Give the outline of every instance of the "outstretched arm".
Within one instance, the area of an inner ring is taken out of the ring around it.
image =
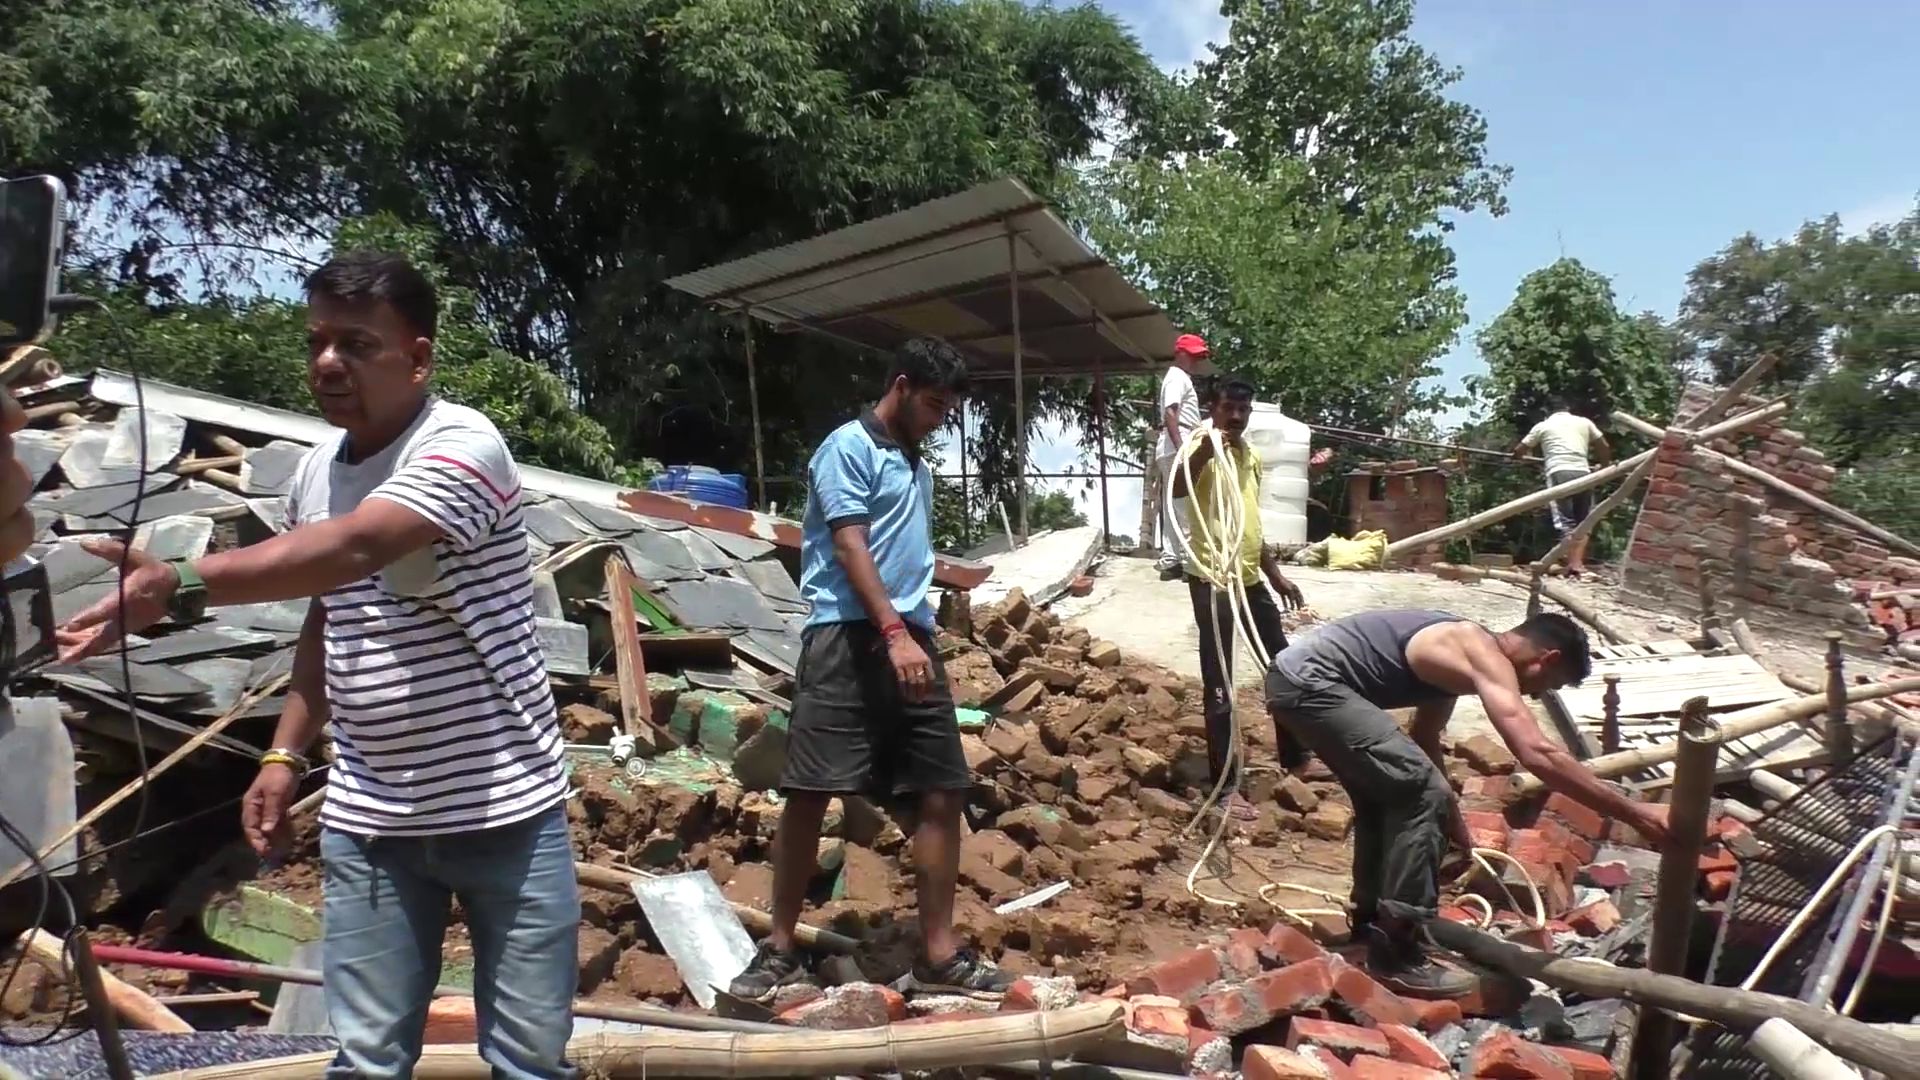
[[[1492,636],[1479,627],[1463,624],[1447,628],[1447,639],[1408,656],[1418,673],[1436,685],[1449,688],[1468,684],[1479,698],[1492,725],[1521,767],[1539,778],[1547,786],[1604,815],[1629,823],[1650,841],[1665,842],[1665,824],[1646,807],[1624,797],[1596,777],[1567,752],[1546,737],[1521,694],[1511,662],[1500,651]]]

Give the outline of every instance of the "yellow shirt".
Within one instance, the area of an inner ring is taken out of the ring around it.
[[[1223,585],[1236,562],[1242,583],[1252,585],[1263,579],[1260,564],[1264,541],[1258,507],[1258,490],[1263,467],[1258,453],[1243,441],[1238,448],[1222,445],[1232,459],[1237,476],[1243,521],[1240,547],[1234,558],[1223,558],[1219,550],[1226,540],[1226,528],[1215,508],[1215,486],[1225,482],[1220,460],[1213,460],[1192,477],[1187,506],[1187,526],[1190,545],[1189,572],[1217,586]],[[1182,460],[1195,451],[1207,436],[1204,428],[1193,435],[1182,450]],[[1175,469],[1184,469],[1184,464],[1176,464]]]

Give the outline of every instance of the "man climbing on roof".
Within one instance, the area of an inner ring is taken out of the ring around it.
[[[1185,501],[1188,550],[1186,577],[1198,631],[1204,698],[1203,707],[1211,784],[1225,776],[1223,809],[1233,820],[1253,820],[1256,811],[1240,790],[1238,771],[1230,762],[1234,739],[1232,689],[1237,626],[1251,627],[1255,647],[1269,660],[1287,646],[1279,596],[1289,610],[1305,605],[1300,588],[1284,575],[1274,554],[1265,547],[1257,499],[1263,466],[1258,453],[1243,439],[1255,399],[1252,385],[1240,379],[1223,376],[1213,385],[1208,398],[1208,425],[1196,429],[1172,469],[1171,488],[1174,497]],[[1276,723],[1276,739],[1283,768],[1306,763]],[[1218,431],[1224,455],[1217,455],[1208,431]],[[1233,519],[1240,525],[1238,546],[1230,546]]]
[[[810,460],[802,536],[800,589],[810,608],[802,634],[781,791],[786,800],[773,844],[772,928],[746,969],[730,983],[730,996],[765,1005],[784,987],[813,981],[793,936],[816,868],[822,818],[832,797],[859,795],[916,802],[912,849],[917,866],[918,910],[924,953],[910,975],[918,989],[990,999],[1002,997],[1015,978],[960,944],[953,926],[963,807],[973,782],[959,736],[955,704],[934,637],[934,609],[928,598],[936,564],[931,534],[932,476],[920,444],[946,422],[969,388],[964,360],[951,344],[925,337],[901,346],[888,373],[885,394],[873,408],[829,434]]]
[[[1610,459],[1611,448],[1600,429],[1588,418],[1575,412],[1570,397],[1554,397],[1555,411],[1535,425],[1515,446],[1514,455],[1518,457],[1536,448],[1542,452],[1547,485],[1551,488],[1587,476],[1591,470],[1590,459],[1596,457],[1602,465]],[[1563,497],[1550,503],[1550,518],[1561,540],[1568,539],[1593,509],[1593,496],[1591,490]],[[1588,536],[1582,536],[1569,546],[1566,561],[1566,573],[1574,578],[1584,574]]]
[[[1451,998],[1471,993],[1477,981],[1463,971],[1436,963],[1426,955],[1424,923],[1437,914],[1440,864],[1450,839],[1464,851],[1472,849],[1453,789],[1444,772],[1441,736],[1461,695],[1477,696],[1491,724],[1521,766],[1550,788],[1635,829],[1650,843],[1666,844],[1665,820],[1606,785],[1544,734],[1523,697],[1578,683],[1591,671],[1588,637],[1570,618],[1557,613],[1536,614],[1510,630],[1494,632],[1453,614],[1424,610],[1380,610],[1337,619],[1281,653],[1266,678],[1267,707],[1277,723],[1327,765],[1347,792],[1354,806],[1352,920],[1355,942],[1367,944],[1369,971],[1392,990],[1414,997]],[[1385,710],[1413,708],[1412,726],[1404,732]]]

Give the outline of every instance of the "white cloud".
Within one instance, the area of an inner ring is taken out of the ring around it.
[[[1133,3],[1118,3],[1106,0],[1103,5],[1130,25],[1148,52],[1161,67],[1168,70],[1186,68],[1206,56],[1208,43],[1223,39],[1228,21],[1221,15],[1218,0],[1137,0]]]
[[[1912,193],[1887,195],[1840,213],[1841,225],[1852,233],[1861,232],[1873,226],[1894,224],[1909,215],[1915,208],[1916,196]]]

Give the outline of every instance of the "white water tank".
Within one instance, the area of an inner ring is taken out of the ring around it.
[[[1255,402],[1244,437],[1262,459],[1262,479],[1258,497],[1264,538],[1268,544],[1301,545],[1307,543],[1307,513],[1312,430],[1305,424],[1287,416],[1276,405]]]

